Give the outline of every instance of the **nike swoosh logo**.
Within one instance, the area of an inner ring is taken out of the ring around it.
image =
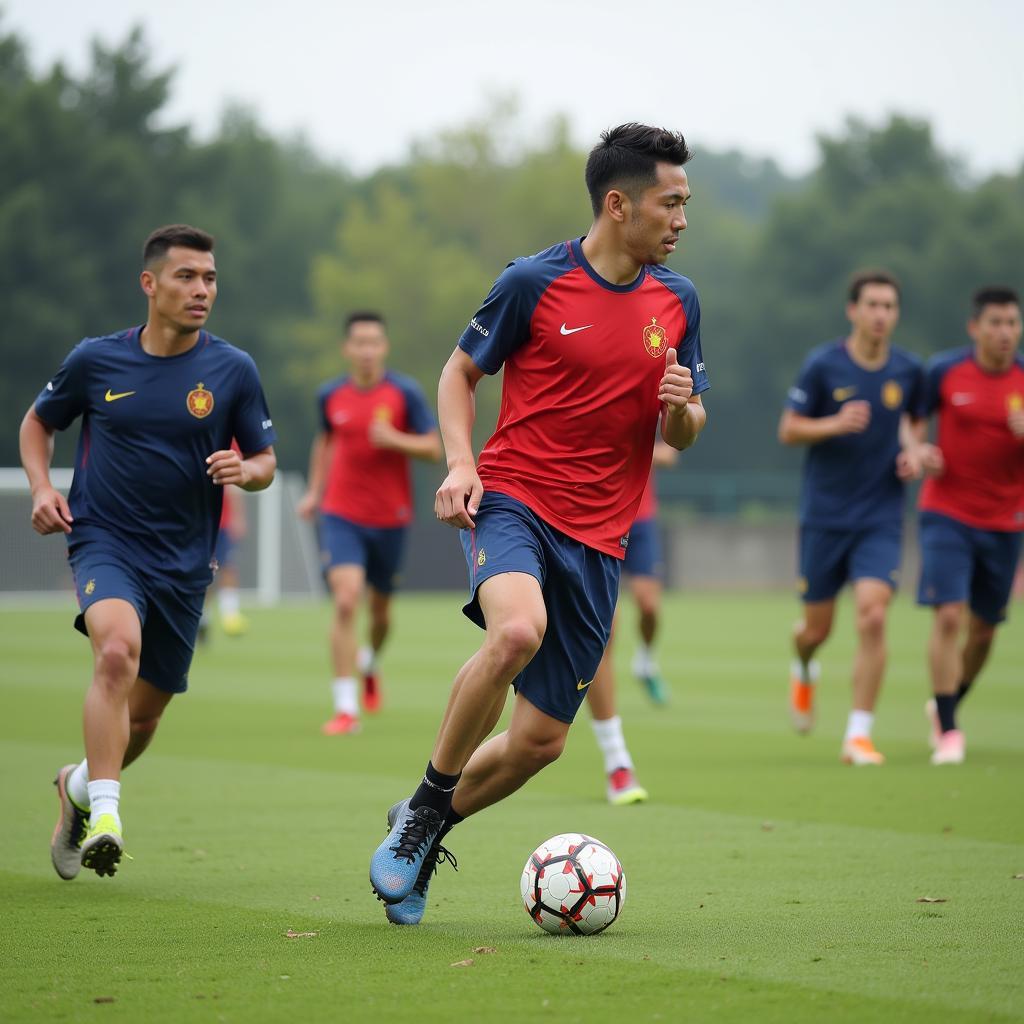
[[[585,325],[580,327],[570,328],[569,329],[564,321],[560,329],[560,333],[564,336],[570,335],[590,328],[594,326],[593,324],[589,325]]]
[[[833,399],[838,402],[842,402],[851,397],[855,394],[857,389],[854,385],[849,387],[839,388],[833,389]]]
[[[105,395],[106,402],[112,402],[122,398],[130,396],[135,394],[135,391],[129,391],[115,394],[108,388]]]
[[[589,681],[585,683],[581,680],[580,680],[577,685],[578,692],[584,690],[590,685],[593,680]]]

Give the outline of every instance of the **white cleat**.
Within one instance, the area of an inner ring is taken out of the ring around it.
[[[965,741],[964,734],[959,730],[951,730],[941,734],[936,747],[930,759],[932,765],[945,765],[962,764],[965,759]]]

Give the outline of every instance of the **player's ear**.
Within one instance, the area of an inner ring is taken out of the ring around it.
[[[154,273],[150,270],[146,269],[141,272],[140,277],[140,285],[144,293],[151,298],[154,296],[156,288],[156,278]]]
[[[625,222],[629,200],[625,193],[615,189],[611,189],[605,194],[604,205],[604,210],[612,220],[618,223]]]

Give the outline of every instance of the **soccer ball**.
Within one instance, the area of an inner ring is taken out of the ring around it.
[[[524,867],[521,879],[521,893],[525,910],[542,929],[554,934],[590,935],[604,930],[617,918],[625,901],[626,883],[622,866],[613,852],[601,842],[585,834],[567,833],[549,838],[533,852]]]

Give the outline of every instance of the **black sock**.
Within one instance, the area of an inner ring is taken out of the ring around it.
[[[436,770],[431,762],[428,762],[424,777],[416,791],[410,800],[410,810],[414,811],[422,806],[428,806],[435,810],[444,819],[450,810],[452,795],[462,773],[447,775]]]
[[[956,729],[955,714],[957,699],[957,695],[940,695],[936,694],[935,699],[941,732],[948,732]]]
[[[440,842],[455,826],[465,820],[463,816],[454,810],[450,806],[441,829],[438,835],[436,842]]]
[[[958,691],[956,695],[956,701],[958,706],[970,689],[973,683],[973,680],[963,680],[959,685]]]

